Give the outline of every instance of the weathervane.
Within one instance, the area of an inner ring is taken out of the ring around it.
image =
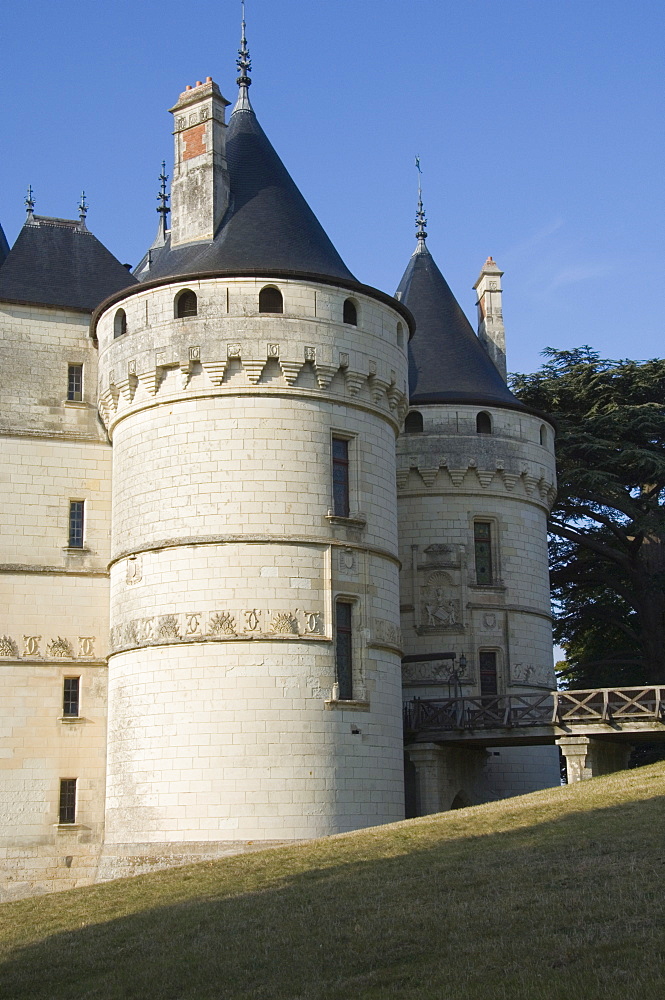
[[[86,228],[86,219],[88,208],[86,200],[85,191],[82,191],[80,201],[78,207],[79,217],[80,223],[80,227],[84,229]]]
[[[27,221],[33,221],[33,215],[35,204],[33,188],[29,185],[26,198],[24,200],[26,206],[27,216]]]
[[[241,46],[238,51],[237,68],[240,74],[236,82],[242,87],[248,87],[252,84],[249,75],[251,68],[251,61],[247,44],[246,33],[245,10],[245,2],[242,0],[242,23]]]
[[[420,156],[415,156],[415,164],[418,171],[418,206],[416,216],[416,235],[418,240],[423,242],[427,238],[426,225],[426,218],[422,200],[421,176],[422,172],[420,164]]]
[[[159,227],[161,235],[165,237],[167,226],[167,217],[170,211],[168,203],[170,197],[167,191],[166,187],[168,176],[165,172],[165,160],[161,165],[162,169],[159,176],[160,184],[160,190],[156,198],[160,203],[156,210],[160,214],[161,218]]]

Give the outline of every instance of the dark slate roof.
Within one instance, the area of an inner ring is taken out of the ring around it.
[[[92,312],[98,304],[111,294],[136,283],[136,279],[128,271],[94,236],[77,221],[34,216],[32,221],[26,222],[0,270],[0,300],[6,300],[61,307],[78,311]]]
[[[409,389],[411,406],[429,403],[464,403],[525,409],[524,405],[511,393],[471,326],[427,248],[424,239],[420,239],[416,250],[411,258],[397,290],[396,297],[410,309],[416,319],[416,331],[409,344]]]
[[[9,246],[3,230],[0,224],[0,266],[7,256],[9,252]]]
[[[355,280],[337,252],[275,151],[251,108],[239,108],[231,115],[227,135],[227,158],[230,180],[231,203],[212,242],[188,244],[171,250],[169,236],[164,246],[151,248],[152,267],[144,271],[145,258],[135,269],[143,280],[208,271],[232,270],[301,272],[348,280]]]

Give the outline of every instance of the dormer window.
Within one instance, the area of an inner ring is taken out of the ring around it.
[[[477,414],[476,423],[476,430],[478,434],[492,434],[492,421],[489,413],[482,411]]]
[[[405,433],[423,433],[423,417],[421,413],[416,410],[409,412],[405,420],[404,429]]]
[[[279,289],[274,286],[267,286],[262,288],[259,294],[259,313],[283,313],[283,299],[282,294]]]
[[[114,338],[117,338],[123,335],[127,332],[127,323],[125,311],[121,308],[116,311],[114,319]]]
[[[343,306],[343,322],[346,324],[357,326],[357,309],[356,305],[352,299],[346,299]]]
[[[175,314],[176,318],[182,318],[196,316],[198,311],[197,295],[191,290],[185,289],[176,296],[175,303]]]

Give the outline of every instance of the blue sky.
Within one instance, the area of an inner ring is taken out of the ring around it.
[[[263,127],[349,267],[361,281],[393,292],[412,252],[417,181],[413,155],[421,157],[430,249],[472,322],[475,313],[472,286],[488,253],[503,267],[509,368],[525,372],[536,369],[544,346],[573,347],[588,342],[607,357],[662,357],[660,268],[665,260],[664,161],[665,3],[646,0],[376,0],[313,0],[247,0],[248,36],[253,63],[251,98]],[[73,217],[82,187],[90,202],[89,227],[123,261],[136,263],[155,234],[157,180],[161,159],[172,160],[170,108],[186,85],[211,74],[228,99],[234,100],[240,14],[238,0],[203,0],[189,5],[173,0],[116,0],[112,3],[35,0],[27,7],[5,5],[2,18],[4,96],[0,196],[0,220],[11,243],[23,222],[25,189],[33,184],[39,214]]]

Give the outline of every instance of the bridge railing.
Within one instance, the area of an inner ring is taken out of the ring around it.
[[[404,704],[404,727],[406,734],[428,730],[472,730],[599,722],[615,722],[640,720],[665,722],[665,686],[626,688],[604,688],[583,690],[436,699],[414,699]]]

